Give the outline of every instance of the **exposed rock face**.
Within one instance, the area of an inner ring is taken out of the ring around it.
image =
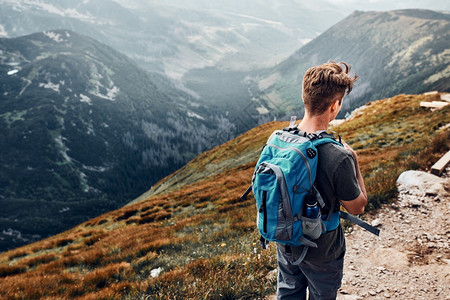
[[[444,195],[446,194],[445,187],[445,183],[448,182],[448,179],[439,177],[432,174],[420,171],[414,171],[410,170],[402,173],[399,177],[397,181],[399,192],[404,192],[409,191],[416,194],[420,195],[424,193],[425,196],[431,196]]]

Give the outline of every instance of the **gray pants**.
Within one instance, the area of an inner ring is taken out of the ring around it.
[[[285,254],[279,247],[277,247],[278,263],[278,272],[277,299],[306,299],[306,292],[307,286],[309,291],[309,299],[318,299],[322,300],[329,299],[336,299],[338,289],[340,288],[343,275],[344,252],[340,257],[335,260],[319,263],[303,261],[298,265],[293,265],[290,261],[290,257]]]

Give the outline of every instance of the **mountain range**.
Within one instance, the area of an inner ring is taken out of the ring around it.
[[[301,46],[343,18],[346,14],[337,10],[334,6],[321,0],[314,3],[281,0],[271,1],[256,0],[208,1],[189,0],[185,1],[149,1],[97,0],[93,1],[23,0],[4,0],[0,5],[0,33],[7,37],[15,37],[48,30],[67,29],[89,36],[118,50],[134,60],[147,71],[156,71],[164,73],[173,78],[181,78],[188,70],[209,67],[217,67],[221,69],[248,70],[273,65],[291,54]]]
[[[232,125],[218,112],[198,100],[174,87],[172,82],[157,74],[150,74],[137,67],[133,61],[113,49],[90,38],[68,31],[60,30],[43,32],[12,39],[0,39],[0,88],[0,128],[0,200],[2,208],[0,215],[1,232],[0,249],[9,248],[56,233],[104,212],[121,206],[142,193],[162,177],[172,172],[199,153],[231,138],[225,131]],[[224,131],[220,136],[215,133]]]
[[[125,54],[147,71],[162,73],[177,81],[177,86],[196,97],[202,98],[213,106],[218,106],[237,127],[239,133],[269,120],[285,118],[292,114],[302,115],[302,106],[300,100],[302,74],[310,66],[330,60],[344,60],[354,66],[354,71],[360,75],[360,80],[351,98],[342,112],[342,116],[366,102],[403,92],[414,93],[430,90],[448,91],[447,83],[449,58],[445,51],[448,47],[449,13],[415,9],[384,12],[355,12],[346,18],[348,8],[323,0],[310,3],[283,0],[267,1],[172,1],[163,3],[159,1],[124,1],[120,0],[84,1],[80,2],[48,0],[4,0],[0,6],[0,34],[12,37],[33,33],[38,30],[70,29],[98,40]],[[423,84],[415,86],[413,76],[422,77]],[[420,57],[421,64],[416,66],[414,60]]]
[[[278,109],[289,114],[293,111],[302,111],[302,104],[300,99],[303,74],[309,67],[332,60],[337,62],[344,61],[353,66],[353,72],[359,75],[359,79],[341,112],[341,117],[369,101],[392,96],[401,93],[418,93],[434,90],[450,92],[450,13],[425,10],[398,10],[383,12],[365,12],[357,11],[335,25],[301,48],[286,60],[264,73],[260,74],[254,81],[259,90],[257,97],[268,104],[268,110]]]
[[[256,161],[263,145],[272,131],[287,126],[286,122],[269,122],[253,129],[223,144],[201,154],[177,171],[154,185],[152,193],[134,203],[92,219],[53,237],[0,254],[0,297],[6,299],[76,298],[89,299],[174,299],[178,298],[201,299],[220,299],[263,298],[275,293],[276,251],[273,245],[264,251],[258,248],[259,237],[255,225],[256,210],[252,196],[243,201],[239,198],[249,185]],[[357,151],[369,198],[367,209],[369,213],[384,203],[395,201],[397,176],[406,170],[428,168],[450,149],[450,106],[434,111],[420,107],[420,102],[439,100],[440,94],[407,95],[403,94],[369,103],[355,112],[343,123],[330,129],[334,130]]]

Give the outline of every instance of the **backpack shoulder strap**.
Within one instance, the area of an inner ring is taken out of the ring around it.
[[[342,141],[341,136],[334,132],[330,131],[322,130],[323,131],[318,131],[314,133],[308,134],[308,136],[314,145],[316,146],[327,143],[333,143],[342,146]]]
[[[340,211],[340,217],[358,225],[368,231],[378,236],[379,236],[380,232],[380,230],[379,229],[348,213],[343,211]]]
[[[308,136],[313,144],[313,145],[317,147],[317,146],[328,143],[333,143],[343,147],[343,144],[341,143],[341,139],[340,135],[339,135],[334,132],[323,130],[322,131],[318,131],[314,133],[309,134]],[[326,221],[331,222],[331,220],[334,214],[333,213],[334,211],[335,201],[332,201],[328,215]],[[338,137],[338,142],[336,139],[336,134]],[[319,191],[317,193],[320,195]]]

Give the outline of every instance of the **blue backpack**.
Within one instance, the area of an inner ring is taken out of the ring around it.
[[[317,146],[327,143],[332,143],[342,146],[340,139],[336,141],[334,135],[323,131],[310,134],[300,131],[294,123],[296,119],[292,119],[289,127],[273,132],[261,153],[253,174],[251,187],[240,197],[244,199],[253,189],[257,210],[257,226],[261,237],[260,241],[261,245],[265,250],[269,241],[280,243],[289,246],[297,246],[304,245],[310,247],[317,247],[313,240],[318,238],[323,233],[336,229],[339,225],[341,216],[348,219],[378,235],[379,230],[360,220],[346,213],[338,211],[332,211],[327,215],[318,214],[315,218],[309,218],[305,216],[305,202],[315,199],[322,209],[325,204],[320,194],[314,186],[318,161],[318,153]],[[331,203],[332,210],[335,203]]]

